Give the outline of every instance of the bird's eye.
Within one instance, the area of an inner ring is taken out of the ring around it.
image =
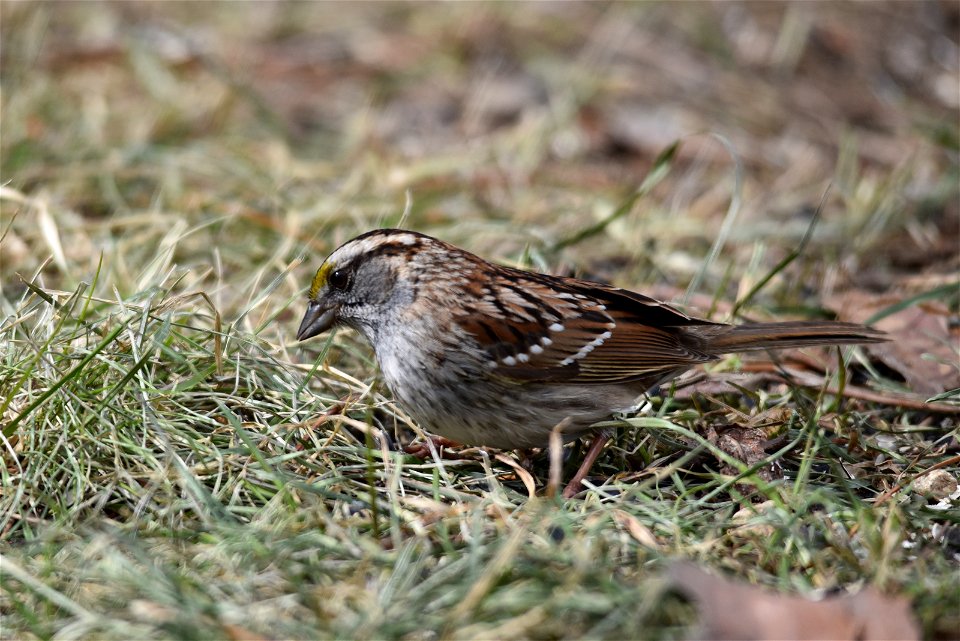
[[[328,280],[328,284],[331,289],[340,290],[344,289],[347,287],[349,279],[346,271],[339,269],[331,272]]]

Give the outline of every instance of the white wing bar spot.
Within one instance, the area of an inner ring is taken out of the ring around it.
[[[570,357],[565,358],[560,364],[562,366],[567,366],[585,357],[596,348],[603,344],[608,339],[613,335],[610,331],[605,331],[592,341],[581,347],[577,353]]]

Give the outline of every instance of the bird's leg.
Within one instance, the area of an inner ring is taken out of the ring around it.
[[[602,450],[611,439],[611,434],[605,430],[599,430],[593,439],[581,465],[573,477],[563,490],[563,498],[571,498],[582,490],[582,482],[599,456]]]

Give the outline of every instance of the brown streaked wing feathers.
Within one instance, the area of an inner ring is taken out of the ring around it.
[[[549,311],[533,322],[517,323],[516,319],[490,317],[460,319],[461,326],[476,337],[498,364],[493,373],[518,382],[557,381],[585,384],[603,384],[653,380],[713,358],[695,348],[696,339],[671,328],[719,324],[688,316],[658,301],[629,291],[587,282],[501,268],[504,276],[537,293]],[[565,365],[564,360],[572,357],[608,330],[612,335],[586,354]],[[526,353],[530,360],[510,366],[501,362],[505,356],[515,356]],[[548,328],[554,321],[564,325],[564,331],[553,332]],[[534,345],[542,345],[542,354],[533,354],[528,351]],[[551,311],[561,312],[566,318],[554,320]],[[544,337],[550,338],[551,344],[543,346],[540,340]],[[515,335],[519,328],[524,339],[518,341]],[[611,330],[609,322],[617,324]]]
[[[691,367],[697,364],[713,360],[712,356],[697,350],[685,342],[682,336],[668,328],[659,328],[639,323],[635,319],[631,321],[628,314],[613,312],[612,316],[617,320],[617,328],[604,344],[590,353],[580,363],[580,371],[575,382],[587,383],[602,383],[625,382],[655,378],[681,368]]]

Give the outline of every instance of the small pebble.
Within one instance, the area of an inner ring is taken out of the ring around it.
[[[913,491],[927,497],[939,500],[948,497],[958,490],[958,482],[954,476],[945,470],[938,469],[923,475],[916,479],[913,483]]]

